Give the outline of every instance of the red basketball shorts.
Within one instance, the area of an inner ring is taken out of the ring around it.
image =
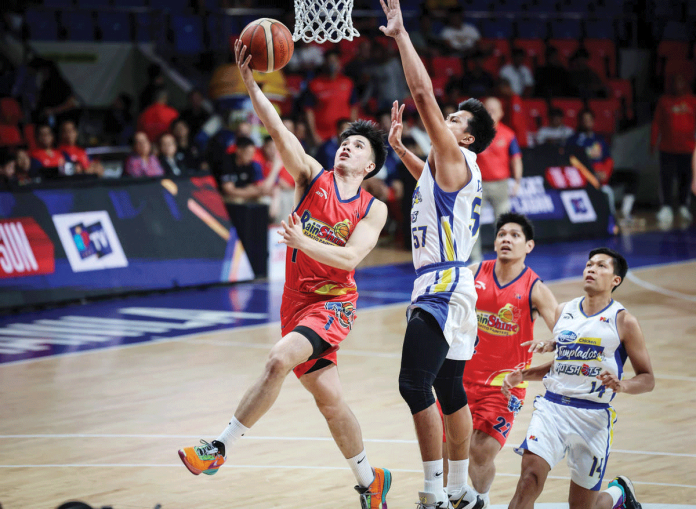
[[[286,288],[283,295],[280,314],[282,335],[285,336],[299,326],[303,326],[312,330],[331,346],[318,357],[303,363],[293,369],[298,378],[308,372],[320,358],[337,365],[337,353],[340,344],[347,336],[351,329],[356,316],[355,308],[358,296],[357,291],[341,296],[328,296],[300,293]]]

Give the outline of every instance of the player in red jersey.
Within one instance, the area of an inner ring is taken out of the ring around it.
[[[471,439],[469,473],[473,487],[479,494],[487,507],[489,503],[489,491],[495,475],[494,459],[505,443],[516,416],[524,403],[527,383],[523,383],[513,389],[510,398],[505,397],[501,390],[505,375],[517,369],[524,369],[530,365],[533,353],[527,345],[533,340],[533,328],[536,317],[541,315],[551,331],[555,323],[555,312],[558,304],[553,294],[532,269],[525,265],[525,258],[534,249],[533,226],[525,216],[510,212],[501,215],[497,221],[494,248],[497,256],[495,260],[485,261],[470,268],[474,274],[475,286],[478,297],[476,307],[478,323],[478,334],[474,355],[465,367],[463,380],[469,400],[473,421],[473,434]]]
[[[358,294],[354,278],[354,268],[375,245],[387,218],[387,205],[376,200],[359,187],[363,180],[376,174],[387,159],[383,135],[373,122],[355,121],[342,133],[332,172],[325,171],[317,161],[306,154],[299,141],[284,125],[270,101],[263,94],[255,81],[246,56],[246,48],[238,40],[235,46],[236,60],[256,112],[276,144],[286,169],[295,179],[296,211],[282,225],[282,242],[287,244],[286,284],[281,309],[282,339],[271,349],[263,374],[245,393],[229,425],[215,441],[179,450],[179,456],[193,474],[214,474],[226,459],[225,455],[237,440],[271,408],[287,375],[293,370],[305,388],[314,396],[317,406],[326,419],[333,437],[355,475],[362,509],[386,509],[386,495],[392,483],[389,470],[370,467],[364,448],[359,424],[344,400],[336,366],[336,351],[352,327]]]

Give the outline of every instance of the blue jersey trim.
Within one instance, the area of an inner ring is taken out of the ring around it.
[[[483,261],[479,263],[476,273],[474,275],[474,279],[476,279],[481,270],[482,266],[484,262]]]
[[[325,170],[322,167],[322,169],[315,177],[310,183],[305,190],[305,191],[302,197],[294,211],[296,213],[308,195],[311,189],[318,178],[323,174]]]
[[[590,489],[593,491],[600,491],[602,483],[605,473],[610,453],[611,439],[611,429],[613,424],[612,419],[612,412],[608,409],[606,409],[608,419],[607,430],[607,445],[605,453],[604,461],[600,475],[597,484]]]
[[[495,272],[495,266],[497,263],[497,261],[494,265],[493,272],[492,270],[493,278],[494,280],[499,289],[503,289],[513,284],[518,280],[525,274],[528,269],[527,265],[524,268],[518,276],[510,282],[502,286],[500,284],[497,279]]]
[[[375,199],[376,198],[372,197],[369,202],[364,215],[363,218],[367,216]]]
[[[533,324],[535,320],[533,315],[534,309],[534,308],[532,300],[532,295],[533,289],[536,283],[541,281],[540,278],[536,278],[533,282],[530,287],[529,293],[528,300],[530,311],[530,319],[532,323]]]
[[[607,403],[603,403],[587,400],[560,395],[549,391],[545,391],[544,398],[554,403],[567,406],[584,409],[607,409],[610,405]]]
[[[423,266],[416,270],[416,276],[419,277],[424,274],[436,271],[446,270],[451,268],[460,267],[465,267],[467,266],[466,262],[453,261],[451,262],[442,262],[430,264]]]
[[[340,203],[349,203],[359,198],[361,193],[362,188],[360,186],[358,189],[357,193],[352,197],[348,199],[344,200],[341,198],[337,185],[335,176],[334,172],[333,179],[336,195]]]
[[[585,298],[584,296],[579,303],[578,306],[581,313],[587,318],[594,317],[598,315],[599,315],[605,311],[615,302],[612,298],[610,302],[605,308],[598,312],[592,315],[588,316],[584,311],[582,307],[582,303],[584,302]]]

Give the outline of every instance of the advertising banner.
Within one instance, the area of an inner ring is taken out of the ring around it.
[[[254,274],[245,251],[212,179],[203,177],[137,181],[106,181],[36,188],[0,193],[0,309],[140,291],[200,285],[253,279]]]

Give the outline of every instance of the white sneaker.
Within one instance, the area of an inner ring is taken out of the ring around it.
[[[476,493],[473,489],[468,486],[464,486],[458,493],[448,493],[450,503],[454,509],[482,509],[484,505],[483,501]]]
[[[688,222],[691,222],[693,219],[693,217],[689,210],[686,206],[681,206],[679,209],[679,213],[682,218]]]
[[[447,498],[443,501],[438,501],[435,493],[419,492],[419,501],[417,505],[417,509],[453,509],[451,504]]]
[[[673,223],[673,213],[671,207],[664,204],[656,215],[656,219],[661,223]]]

